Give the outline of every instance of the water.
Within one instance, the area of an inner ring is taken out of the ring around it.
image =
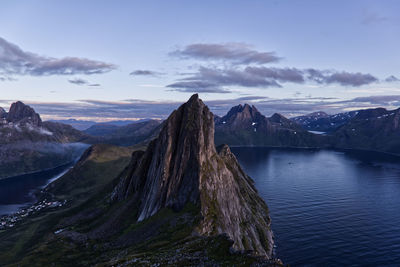
[[[49,183],[53,181],[61,176],[67,172],[72,166],[72,164],[65,164],[67,165],[60,166],[56,168],[35,173],[22,175],[0,180],[0,216],[17,212],[20,208],[28,206],[32,204],[36,201],[34,193],[35,191],[44,187]]]
[[[400,266],[400,158],[373,152],[342,152],[323,150],[303,150],[256,148],[232,148],[243,168],[254,180],[261,197],[266,201],[269,207],[276,244],[277,256],[292,266]]]

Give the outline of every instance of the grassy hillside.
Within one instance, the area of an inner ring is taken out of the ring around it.
[[[81,209],[83,203],[94,196],[102,196],[102,192],[112,181],[127,165],[130,159],[130,155],[135,148],[124,148],[107,145],[94,145],[86,151],[76,166],[65,175],[50,185],[45,191],[41,198],[52,198],[62,200],[67,200],[67,204],[61,208],[46,212],[39,213],[28,218],[14,228],[0,232],[0,261],[2,265],[17,262],[32,251],[40,250],[42,246],[47,244],[47,238],[57,229],[57,225],[61,219],[75,213]],[[26,263],[26,265],[36,265],[31,262],[30,264]]]

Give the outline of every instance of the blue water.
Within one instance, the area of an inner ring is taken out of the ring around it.
[[[277,257],[292,266],[400,266],[400,158],[372,152],[343,152],[324,150],[303,150],[256,148],[232,148],[243,168],[254,180],[259,193],[269,206],[273,229],[275,236]]]
[[[72,164],[65,164],[67,165],[60,166],[56,168],[39,172],[17,176],[0,180],[0,216],[17,212],[20,208],[28,206],[34,203],[36,200],[34,193],[44,187],[50,182],[58,178],[68,170],[72,167]]]

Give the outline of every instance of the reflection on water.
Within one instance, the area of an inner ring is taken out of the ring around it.
[[[232,149],[245,171],[252,177],[259,192],[269,206],[277,247],[277,256],[293,266],[400,266],[400,158],[379,153],[350,151],[343,152],[323,150],[310,150],[255,148],[241,148],[237,147]]]

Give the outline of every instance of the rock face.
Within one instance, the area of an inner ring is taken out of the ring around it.
[[[120,201],[128,199],[137,203],[138,209],[137,221],[141,221],[150,217],[165,207],[178,211],[190,203],[198,207],[201,218],[194,229],[199,235],[212,236],[225,233],[233,242],[233,248],[237,250],[250,250],[255,255],[259,255],[272,258],[273,240],[267,206],[258,195],[251,179],[243,172],[236,159],[227,146],[223,146],[216,150],[214,142],[214,120],[213,115],[196,94],[191,97],[189,101],[173,112],[165,122],[158,137],[151,142],[145,152],[141,151],[134,152],[126,176],[122,177],[112,194],[112,201]]]
[[[303,129],[297,124],[293,122],[281,115],[276,113],[269,118],[266,117],[259,112],[256,107],[245,104],[244,106],[240,105],[234,107],[224,116],[216,120],[215,125],[216,129],[215,136],[216,145],[226,143],[230,145],[263,146],[303,147],[312,147],[319,146],[321,137],[317,137]]]
[[[30,123],[36,126],[41,126],[42,122],[40,116],[34,110],[34,109],[27,105],[26,105],[20,101],[13,103],[10,108],[6,118],[8,122],[17,123]]]

